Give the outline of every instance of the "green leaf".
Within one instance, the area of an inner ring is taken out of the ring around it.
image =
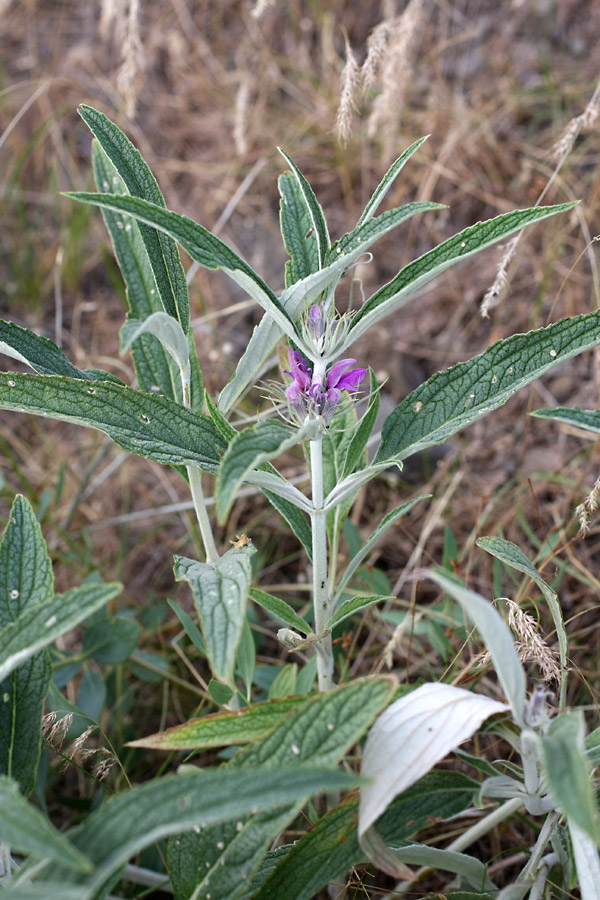
[[[381,237],[418,213],[446,208],[444,205],[428,201],[411,203],[386,211],[377,217],[369,219],[334,243],[327,255],[326,262],[331,264],[338,254],[351,254],[359,248],[364,252],[365,247],[369,246]]]
[[[183,829],[197,827],[201,829],[243,818],[256,809],[263,815],[295,800],[296,796],[306,796],[318,791],[339,790],[357,785],[357,778],[329,768],[306,767],[251,769],[233,772],[229,769],[188,771],[184,774],[164,777],[109,798],[77,828],[68,833],[71,843],[91,860],[96,868],[91,876],[80,877],[64,871],[63,867],[52,865],[43,874],[52,882],[64,878],[65,884],[80,883],[82,900],[92,900],[103,885],[134,853],[158,840]]]
[[[240,486],[250,473],[261,464],[314,435],[320,426],[317,421],[310,422],[301,428],[292,428],[280,421],[269,419],[235,434],[222,460],[216,486],[216,505],[218,520],[224,522]],[[270,490],[276,490],[276,483]]]
[[[285,248],[290,257],[285,267],[286,287],[319,270],[320,265],[318,237],[313,225],[312,217],[297,179],[293,173],[285,173],[278,178],[278,185],[281,198],[280,207],[280,225]]]
[[[583,830],[573,821],[568,822],[572,848],[582,900],[595,900],[600,882],[600,857],[596,840],[592,840],[587,833]]]
[[[98,429],[106,433],[124,449],[161,463],[197,466],[216,473],[219,463],[219,454],[226,445],[210,419],[192,412],[162,396],[138,392],[126,386],[103,382],[96,383],[92,386],[74,378],[0,373],[0,408],[12,409],[50,417]]]
[[[98,663],[108,665],[116,665],[124,662],[128,659],[135,648],[141,633],[141,629],[138,623],[129,618],[120,617],[99,621],[86,630],[83,642],[83,651],[86,657],[94,659]]]
[[[561,696],[566,686],[566,682],[568,658],[568,647],[567,636],[561,609],[557,595],[545,582],[523,552],[516,544],[497,537],[484,537],[477,540],[477,545],[508,565],[526,575],[533,580],[545,598],[551,613],[557,636],[560,654],[561,674]]]
[[[459,430],[476,421],[505,402],[518,390],[531,382],[557,364],[598,344],[600,337],[600,312],[564,319],[550,326],[524,334],[518,334],[498,342],[478,356],[436,374],[405,398],[385,421],[382,430],[382,442],[374,462],[390,459],[403,459],[429,446],[442,443]]]
[[[551,722],[547,732],[539,737],[542,753],[542,761],[547,787],[552,797],[564,815],[598,844],[600,840],[599,818],[594,788],[591,777],[590,766],[585,754],[585,725],[582,710],[557,715]]]
[[[524,671],[516,651],[512,634],[500,614],[491,603],[478,594],[466,588],[453,578],[449,577],[440,570],[428,570],[427,575],[460,604],[477,628],[491,656],[501,685],[508,701],[517,724],[524,726],[524,714],[526,689]]]
[[[586,410],[578,408],[566,408],[558,407],[551,409],[541,409],[533,411],[530,415],[540,418],[554,420],[596,434],[600,434],[600,410]]]
[[[269,700],[274,700],[291,696],[296,694],[296,687],[298,672],[298,666],[295,662],[283,666],[273,682],[269,691]]]
[[[202,655],[206,655],[206,650],[201,632],[186,612],[173,601],[167,598],[167,602],[178,618],[191,642]]]
[[[187,217],[136,197],[111,194],[72,192],[65,195],[76,200],[127,214],[176,240],[194,261],[208,269],[221,269],[236,283],[244,289],[277,323],[281,330],[296,342],[300,341],[293,324],[277,297],[253,269],[222,241],[202,226]]]
[[[130,318],[141,322],[156,312],[164,312],[164,306],[161,299],[147,251],[137,222],[133,219],[124,225],[121,215],[103,208],[102,215],[111,240],[116,259],[124,279]],[[171,359],[155,336],[148,334],[141,336],[135,341],[131,351],[140,389],[147,392],[157,391],[177,402],[182,402],[181,386],[179,375]],[[96,140],[92,143],[92,161],[96,186],[99,191],[110,190],[114,193],[128,194],[127,189],[115,168]]]
[[[365,455],[367,443],[372,433],[379,412],[380,400],[378,385],[373,370],[369,368],[370,380],[370,396],[368,409],[362,417],[358,426],[355,430],[347,449],[341,477],[346,477],[354,472],[358,464]]]
[[[49,645],[58,637],[71,629],[84,620],[114,597],[123,589],[119,583],[105,584],[89,582],[58,595],[42,604],[31,606],[15,621],[3,627],[0,631],[0,681],[4,679],[17,667],[21,665],[39,650]]]
[[[0,678],[0,773],[10,776],[18,782],[22,793],[27,797],[34,787],[41,748],[41,727],[45,699],[52,672],[47,650],[34,655],[4,679]],[[13,503],[9,519],[0,544],[0,629],[18,620],[25,612],[50,601],[54,597],[52,567],[38,521],[30,504],[23,496],[17,496]],[[1,649],[0,659],[5,655]]]
[[[566,203],[553,206],[513,211],[469,227],[404,267],[393,280],[381,288],[365,302],[353,319],[347,341],[339,349],[340,354],[374,324],[396,309],[413,293],[446,269],[528,225],[552,215],[571,209],[577,203]]]
[[[376,866],[389,874],[401,877],[405,870],[405,864],[429,867],[439,871],[451,872],[459,875],[475,887],[483,887],[488,891],[497,891],[496,887],[487,874],[487,866],[478,859],[464,853],[448,850],[444,850],[426,845],[416,843],[388,850],[382,842],[379,846],[375,839],[370,845],[367,838],[372,836],[364,835],[362,841],[363,850],[367,845],[371,851],[369,855]]]
[[[208,686],[209,693],[213,701],[219,706],[224,706],[228,704],[234,694],[233,688],[214,679],[211,679]]]
[[[278,148],[281,154],[291,168],[291,173],[296,180],[303,202],[304,210],[308,213],[315,240],[318,257],[318,268],[324,268],[326,255],[330,245],[330,241],[327,226],[323,212],[309,183],[293,161],[282,149]]]
[[[237,654],[237,670],[243,681],[246,688],[246,695],[249,701],[251,694],[256,661],[256,651],[255,644],[251,629],[247,618],[245,616],[241,636]]]
[[[88,381],[103,380],[109,380],[121,383],[119,379],[109,373],[105,373],[94,370],[80,370],[69,361],[61,349],[49,339],[38,335],[26,328],[21,327],[11,322],[0,320],[0,353],[3,353],[28,365],[41,375],[62,375]]]
[[[185,580],[190,584],[199,618],[208,658],[215,678],[226,683],[231,682],[244,619],[246,604],[251,577],[250,557],[256,551],[252,545],[239,548],[232,548],[213,564],[202,563],[176,555],[174,570],[176,581]]]
[[[160,343],[162,347],[171,357],[175,362],[181,374],[181,378],[188,386],[191,378],[190,357],[190,347],[189,342],[178,321],[162,311],[153,313],[144,320],[129,319],[121,330],[121,352],[128,350],[135,341],[145,334],[153,335]],[[188,401],[185,405],[189,405],[190,398],[182,398]]]
[[[369,596],[358,596],[350,598],[341,605],[331,617],[327,623],[326,628],[331,629],[357,612],[365,609],[375,603],[396,598],[383,595]]]
[[[396,179],[403,167],[410,158],[429,137],[425,136],[416,141],[408,148],[394,161],[381,181],[370,199],[357,223],[357,227],[369,220],[375,213]]]
[[[90,107],[82,105],[78,111],[96,138],[121,177],[131,197],[122,196],[124,200],[141,198],[143,202],[148,201],[164,209],[165,203],[155,178],[139,152],[119,128],[102,113]],[[141,224],[140,231],[165,311],[178,320],[186,333],[189,329],[189,299],[185,275],[175,243],[146,224]]]
[[[334,765],[359,738],[377,713],[388,701],[395,688],[393,679],[380,677],[355,681],[327,693],[314,696],[293,712],[263,740],[240,751],[225,768],[224,772],[256,770],[256,766],[264,767],[265,772],[284,766],[304,767],[309,766]],[[292,802],[268,815],[261,814],[240,818],[239,822],[219,829],[206,829],[201,835],[189,834],[169,842],[167,857],[176,900],[190,897],[193,891],[195,900],[207,900],[207,893],[214,900],[235,900],[245,892],[245,883],[252,878],[274,837],[281,832],[294,817],[307,799],[307,794],[299,791]],[[198,873],[196,860],[204,860],[209,864],[202,873]]]
[[[19,792],[17,783],[8,777],[0,776],[0,807],[2,811],[0,818],[0,844],[5,844],[14,852],[31,855],[40,859],[52,859],[73,870],[81,872],[91,872],[92,865],[85,855],[71,845],[70,841],[53,826],[38,809],[29,804]]]
[[[354,554],[341,579],[336,590],[334,599],[337,604],[345,587],[362,563],[372,550],[376,544],[381,538],[396,522],[419,502],[432,496],[427,494],[412,499],[393,510],[385,516],[371,536],[360,549],[359,551]]]
[[[321,818],[311,830],[295,843],[256,896],[254,900],[310,900],[325,886],[342,878],[349,869],[368,861],[358,842],[357,832],[358,816],[358,798],[351,796]],[[378,830],[387,844],[406,840],[430,825],[432,819],[445,819],[459,814],[473,802],[477,784],[462,774],[446,771],[432,771],[398,797],[378,821]]]
[[[181,725],[174,726],[164,731],[130,742],[127,746],[164,750],[188,750],[203,749],[248,743],[264,738],[293,710],[307,702],[307,697],[294,697],[254,704],[244,709],[232,712],[224,711],[191,720]]]
[[[251,599],[265,610],[268,614],[294,629],[306,635],[312,633],[312,629],[304,619],[298,615],[290,605],[281,599],[271,594],[261,590],[255,589],[250,589],[249,594]]]

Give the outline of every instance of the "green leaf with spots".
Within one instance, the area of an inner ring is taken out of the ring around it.
[[[319,270],[320,264],[318,243],[312,216],[298,181],[293,173],[285,173],[277,180],[281,198],[280,207],[280,225],[285,248],[290,257],[285,267],[286,287]]]
[[[7,628],[14,628],[26,613],[50,603],[54,596],[52,567],[38,521],[30,504],[23,496],[17,496],[13,503],[9,519],[0,544],[0,666],[10,651],[3,637]],[[41,728],[44,703],[52,671],[47,651],[43,649],[0,678],[0,774],[8,775],[17,781],[23,794],[28,797],[34,787],[41,748]]]
[[[405,398],[383,423],[382,440],[374,462],[403,459],[430,446],[443,443],[456,432],[478,420],[507,401],[514,393],[560,363],[600,343],[600,312],[564,319],[547,327],[524,334],[518,334],[496,343],[478,356],[436,374]]]
[[[292,713],[264,739],[240,751],[224,769],[224,773],[261,769],[267,771],[284,766],[297,767],[300,771],[307,766],[333,766],[341,760],[346,752],[360,737],[379,712],[390,701],[395,689],[395,681],[387,676],[355,681],[310,699]],[[266,814],[257,811],[255,815],[240,817],[238,823],[204,830],[201,834],[190,833],[168,841],[168,863],[176,900],[220,900],[234,900],[246,893],[245,886],[256,872],[272,841],[293,819],[306,801],[308,794],[299,792],[292,802]]]
[[[105,382],[96,382],[92,385],[73,378],[0,373],[0,408],[12,409],[50,417],[98,429],[106,433],[123,449],[161,463],[177,465],[193,465],[216,473],[219,463],[219,453],[227,446],[210,418],[198,415],[163,396],[143,393],[126,386]]]
[[[330,246],[330,240],[324,213],[309,183],[293,161],[282,149],[277,148],[290,167],[292,176],[295,180],[304,212],[308,217],[312,231],[310,236],[314,238],[314,242],[316,253],[316,268],[309,270],[313,272],[324,267],[327,252]]]
[[[594,434],[600,434],[600,410],[586,410],[578,408],[563,408],[559,407],[551,409],[541,409],[533,411],[531,415],[538,418],[548,419],[572,426]]]
[[[220,681],[230,684],[232,680],[238,646],[240,641],[251,577],[250,559],[256,549],[251,544],[241,548],[231,548],[213,564],[203,563],[179,556],[175,557],[174,571],[176,580],[190,583],[203,635],[207,655],[215,678]]]
[[[358,311],[352,321],[348,338],[339,349],[340,354],[377,322],[400,307],[408,297],[444,271],[458,262],[498,242],[510,234],[547,217],[573,208],[576,202],[509,212],[469,227],[407,265],[387,284],[381,288],[366,301]]]

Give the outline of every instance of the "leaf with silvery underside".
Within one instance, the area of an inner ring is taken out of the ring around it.
[[[192,412],[163,396],[138,392],[126,386],[105,382],[88,383],[72,378],[0,373],[0,408],[11,409],[45,416],[97,429],[106,433],[123,449],[161,463],[175,465],[193,465],[215,473],[218,469],[220,454],[227,446],[210,419]]]
[[[597,900],[600,881],[600,856],[598,849],[597,842],[593,839],[573,821],[569,819],[568,823],[572,849],[577,874],[578,882],[582,900]]]
[[[218,823],[235,821],[248,815],[257,808],[264,817],[285,804],[293,803],[297,796],[309,796],[318,791],[333,791],[351,788],[357,784],[357,777],[326,766],[254,768],[241,771],[200,769],[178,775],[168,775],[110,797],[79,826],[67,833],[72,845],[91,860],[95,867],[92,874],[85,876],[70,872],[57,863],[45,868],[43,878],[53,881],[64,879],[65,885],[79,884],[81,900],[94,900],[112,875],[138,851],[160,839],[187,828],[209,829]]]
[[[542,768],[547,788],[557,806],[564,815],[598,844],[600,840],[600,820],[595,791],[591,776],[591,768],[585,753],[585,724],[582,710],[577,710],[558,715],[552,721],[546,733],[539,736],[541,751]]]
[[[236,655],[241,635],[251,576],[250,558],[256,551],[252,544],[241,548],[231,548],[213,564],[203,563],[175,555],[174,575],[177,581],[185,580],[190,584],[199,618],[207,654],[215,679],[229,684],[233,677]]]
[[[383,423],[382,440],[374,462],[403,459],[430,446],[443,443],[456,432],[478,420],[507,401],[514,393],[540,376],[559,363],[597,345],[600,341],[600,312],[564,319],[547,327],[524,334],[518,334],[497,342],[478,356],[437,373],[403,400]]]
[[[41,748],[41,733],[43,709],[52,671],[47,651],[43,650],[29,658],[4,678],[0,677],[0,773],[14,778],[19,784],[22,793],[27,797],[34,787]],[[28,611],[51,601],[54,595],[52,566],[37,518],[29,502],[23,496],[17,496],[13,503],[9,519],[0,544],[0,628],[9,627]],[[0,640],[0,661],[4,655],[4,645]]]
[[[77,110],[118,172],[131,196],[123,199],[140,199],[156,204],[158,208],[165,208],[165,202],[155,178],[139,152],[118,127],[102,113],[90,107],[82,105]],[[141,224],[140,231],[154,275],[165,312],[177,319],[187,334],[190,326],[189,299],[186,279],[177,248],[173,240],[145,224]]]
[[[314,696],[293,712],[263,740],[241,750],[223,770],[226,774],[259,766],[267,771],[272,767],[335,765],[360,737],[376,715],[389,701],[395,689],[395,679],[381,677],[356,680],[326,693]],[[241,817],[239,823],[205,830],[200,835],[188,834],[169,842],[167,858],[176,900],[209,900],[235,900],[246,892],[244,886],[252,878],[272,841],[295,818],[308,796],[299,792],[294,801],[270,813]],[[205,871],[198,873],[197,862],[192,870],[193,860],[205,861]]]
[[[549,419],[581,429],[596,434],[600,434],[600,410],[586,410],[575,407],[571,408],[564,408],[558,407],[550,409],[541,409],[533,411],[531,415],[537,418]]]
[[[484,537],[477,540],[477,545],[508,565],[526,575],[534,581],[545,598],[551,613],[557,636],[560,654],[561,674],[561,682],[565,681],[567,673],[568,651],[568,641],[561,608],[556,592],[551,589],[541,577],[522,550],[514,543],[498,537]]]
[[[220,269],[245,290],[277,323],[288,336],[297,341],[298,337],[293,324],[277,297],[252,268],[222,241],[202,226],[187,217],[136,197],[111,194],[71,192],[65,195],[79,201],[129,214],[139,221],[175,239],[194,261],[206,268],[216,270]]]
[[[29,366],[41,375],[55,375],[68,376],[86,381],[107,380],[120,384],[121,380],[107,372],[101,372],[95,369],[81,370],[71,363],[60,348],[50,340],[14,323],[0,320],[0,352]]]
[[[157,750],[196,750],[249,743],[262,739],[284,720],[290,713],[308,701],[306,697],[288,698],[257,703],[244,709],[233,711],[222,711],[189,721],[141,739],[130,742],[126,746],[137,747],[144,747]]]
[[[577,202],[523,210],[516,210],[476,224],[462,231],[404,267],[393,280],[381,288],[367,300],[353,318],[347,340],[338,348],[340,355],[374,324],[401,306],[408,296],[416,291],[454,264],[488,247],[528,225],[557,213],[569,210],[575,206]]]
[[[289,525],[293,533],[303,545],[309,559],[312,560],[312,533],[307,520],[302,511],[289,500],[277,495],[265,488],[260,488],[269,501],[282,516]],[[216,426],[228,443],[237,433],[221,412],[212,401],[208,394],[206,394],[206,402],[208,411]],[[260,464],[259,468],[272,474],[279,475],[277,471],[269,462]]]
[[[306,635],[312,633],[312,629],[304,619],[297,614],[291,606],[279,598],[262,590],[250,589],[249,595],[252,600],[260,606],[273,617],[279,620],[290,627]]]
[[[406,163],[410,158],[428,138],[428,135],[417,140],[409,147],[393,162],[376,189],[366,206],[357,223],[357,228],[370,219],[375,213],[399,174]]]
[[[376,603],[396,599],[387,595],[369,595],[367,596],[359,596],[353,597],[345,601],[335,612],[328,621],[326,625],[326,629],[332,629],[337,625],[356,613],[361,611]]]
[[[124,224],[122,216],[108,209],[101,209],[102,215],[113,246],[113,250],[125,284],[129,314],[128,318],[143,321],[154,313],[165,310],[156,282],[146,247],[137,222],[132,219]],[[131,352],[140,388],[145,391],[155,390],[178,402],[182,401],[180,377],[174,363],[154,335],[143,335],[134,343]],[[97,191],[109,191],[119,194],[128,195],[127,189],[114,166],[96,139],[92,144],[92,162]]]
[[[239,487],[259,465],[279,455],[288,449],[315,436],[320,428],[318,421],[311,421],[299,428],[293,428],[278,420],[269,419],[238,432],[232,440],[221,462],[216,487],[216,507],[218,520],[223,523],[235,499]],[[279,486],[274,482],[272,489],[276,491]]]
[[[311,900],[323,887],[344,877],[347,870],[369,861],[358,842],[357,830],[359,800],[351,795],[324,816],[288,850],[284,858],[274,870],[254,900]],[[474,801],[478,784],[460,773],[445,771],[432,771],[395,799],[378,822],[378,829],[386,844],[392,844],[409,839],[421,830],[430,826],[432,819],[447,819],[458,814],[470,806]]]
[[[430,493],[411,499],[393,510],[384,517],[370,537],[360,549],[352,558],[340,580],[334,596],[334,602],[337,603],[345,587],[364,560],[383,536],[402,516],[406,514],[419,502],[430,497]]]
[[[4,680],[9,674],[40,650],[46,647],[58,637],[73,628],[103,606],[123,589],[119,583],[110,584],[87,583],[61,594],[57,595],[41,604],[31,606],[14,621],[0,629],[0,680]]]
[[[0,819],[0,843],[11,848],[12,852],[33,856],[39,859],[54,859],[70,869],[81,872],[91,872],[92,865],[85,855],[72,846],[69,840],[50,823],[40,811],[26,801],[19,791],[19,786],[15,780],[0,775],[0,808],[2,812]]]
[[[468,589],[457,580],[437,569],[427,570],[426,575],[459,603],[478,630],[491,656],[499,680],[512,711],[513,717],[519,726],[524,727],[524,714],[526,690],[525,672],[516,652],[512,633],[495,607],[480,595]]]
[[[130,318],[121,329],[120,337],[121,341],[121,353],[126,352],[137,339],[146,334],[154,336],[159,342],[164,351],[168,353],[176,364],[180,373],[180,383],[185,383],[188,392],[191,378],[190,347],[188,338],[184,333],[178,321],[164,312],[160,311],[152,314],[142,321]],[[182,398],[185,406],[190,406],[191,398],[189,394]]]
[[[286,287],[320,269],[320,262],[317,238],[311,214],[296,176],[292,173],[285,173],[278,178],[278,185],[281,198],[280,205],[280,226],[285,248],[290,257],[285,266]]]
[[[311,226],[314,230],[315,240],[319,263],[318,268],[324,268],[326,255],[330,245],[330,240],[328,230],[323,211],[308,181],[286,152],[278,147],[279,151],[291,168],[291,174],[297,181],[304,203],[304,207],[310,216]]]

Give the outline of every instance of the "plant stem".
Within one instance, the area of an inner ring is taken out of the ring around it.
[[[196,515],[205,551],[207,564],[213,564],[218,560],[219,556],[215,543],[210,522],[207,511],[205,501],[202,485],[202,476],[199,468],[192,466],[188,466],[187,470],[190,488]]]
[[[330,614],[330,605],[327,574],[328,569],[326,515],[323,509],[323,474],[322,435],[310,441],[310,461],[312,484],[312,498],[314,509],[311,515],[313,562],[313,599],[315,623],[315,632],[320,635],[325,631]],[[320,650],[317,654],[318,685],[320,691],[329,691],[333,686],[333,656],[331,636],[330,634],[319,640]]]

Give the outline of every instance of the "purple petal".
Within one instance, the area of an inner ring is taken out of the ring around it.
[[[307,365],[301,354],[289,348],[289,360],[291,371],[285,370],[285,374],[289,375],[294,379],[294,383],[298,385],[299,389],[305,391],[310,387],[310,376],[307,369]]]
[[[356,368],[347,373],[340,378],[337,384],[338,388],[350,391],[354,391],[358,389],[366,374],[367,370],[364,368]]]
[[[357,361],[354,359],[345,359],[333,364],[327,372],[325,384],[327,389],[338,387],[338,383],[344,371]]]

